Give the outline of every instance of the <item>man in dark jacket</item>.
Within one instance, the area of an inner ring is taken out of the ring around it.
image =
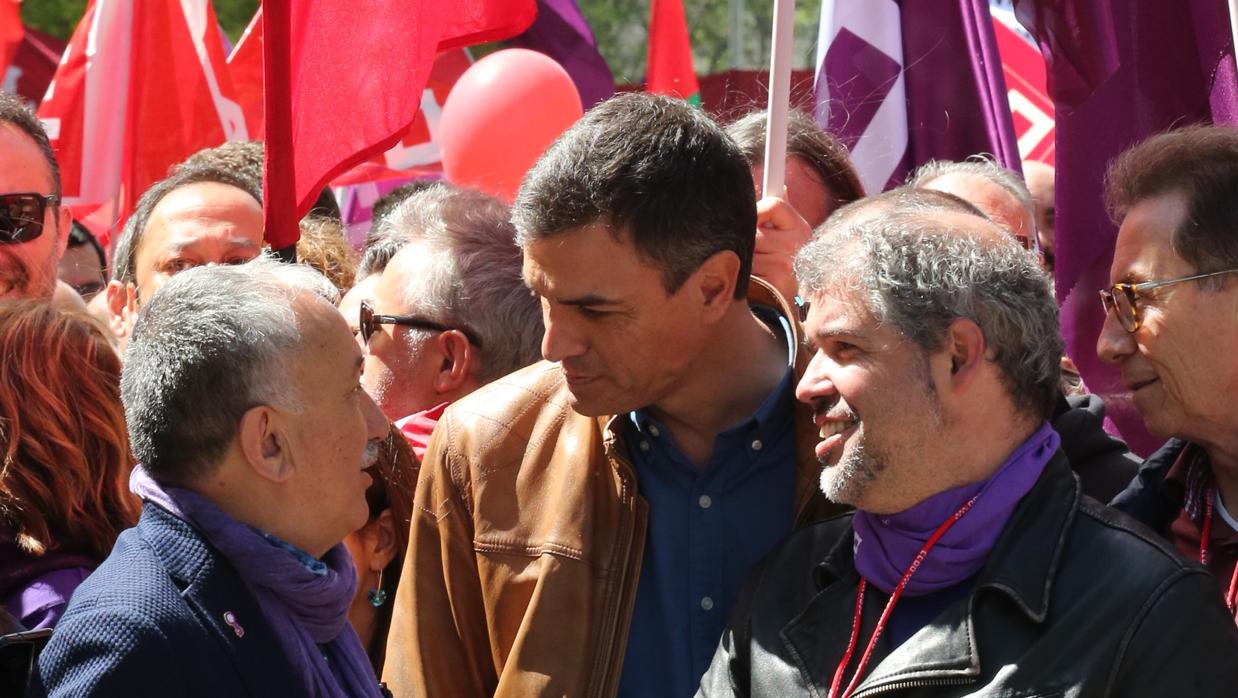
[[[1238,133],[1231,128],[1193,127],[1153,137],[1129,150],[1114,163],[1107,178],[1107,199],[1121,222],[1110,275],[1113,285],[1102,293],[1107,315],[1096,347],[1101,358],[1121,367],[1122,379],[1151,433],[1171,440],[1147,461],[1135,482],[1112,503],[1164,535],[1186,558],[1203,561],[1216,575],[1216,590],[1234,615],[1238,607],[1238,414],[1234,409],[1238,378],[1238,214],[1233,194],[1238,187]]]
[[[797,257],[797,275],[811,305],[805,329],[818,350],[797,389],[797,398],[812,405],[822,440],[815,451],[825,466],[820,485],[830,500],[855,505],[857,511],[796,532],[767,559],[751,583],[700,687],[702,695],[847,696],[897,692],[899,696],[1019,695],[1139,696],[1231,696],[1238,690],[1238,632],[1211,589],[1206,570],[1179,557],[1128,519],[1083,497],[1048,420],[1055,410],[1062,343],[1052,291],[1035,258],[988,221],[958,211],[895,205],[881,216],[837,225],[835,221]]]
[[[122,533],[110,557],[76,590],[50,644],[40,657],[32,695],[329,696],[380,696],[378,682],[346,615],[357,585],[353,564],[341,540],[369,518],[365,492],[372,479],[362,470],[372,464],[388,424],[359,384],[363,354],[333,303],[336,289],[310,268],[260,259],[241,266],[200,267],[175,275],[145,306],[129,343],[121,386],[133,454],[139,461],[130,486],[145,502],[139,525]]]

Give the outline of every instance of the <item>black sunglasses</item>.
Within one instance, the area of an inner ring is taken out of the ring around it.
[[[59,205],[60,199],[57,195],[43,195],[29,192],[0,194],[0,244],[17,244],[32,241],[42,234],[44,227],[44,215],[47,207]]]
[[[464,327],[452,327],[419,316],[399,315],[387,315],[375,314],[372,307],[368,301],[362,301],[360,305],[359,330],[364,344],[368,345],[370,338],[377,330],[379,326],[385,324],[398,325],[439,332],[454,330],[461,332],[470,342],[480,349],[482,345],[480,338],[471,329]]]

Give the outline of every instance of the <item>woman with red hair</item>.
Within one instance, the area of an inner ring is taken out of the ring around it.
[[[53,626],[62,613],[74,589],[107,556],[121,530],[137,522],[139,501],[128,492],[127,481],[132,464],[119,388],[120,363],[103,332],[88,319],[35,301],[0,302],[0,565],[0,603],[29,629]]]

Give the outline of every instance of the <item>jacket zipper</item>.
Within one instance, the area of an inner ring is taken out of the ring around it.
[[[624,490],[628,490],[626,499],[630,504],[630,514],[624,530],[619,533],[620,546],[615,555],[622,565],[614,567],[619,575],[612,582],[616,592],[609,594],[608,605],[601,631],[600,644],[594,666],[598,679],[594,685],[598,692],[590,694],[602,697],[615,696],[623,658],[620,652],[626,650],[627,632],[619,633],[617,627],[621,618],[630,618],[642,561],[631,564],[632,552],[638,542],[643,544],[641,521],[634,481],[623,473],[622,467],[631,467],[621,458],[611,452],[608,456],[618,465],[615,469]]]
[[[938,686],[963,685],[976,682],[976,678],[946,678],[933,678],[917,679],[897,682],[859,691],[853,694],[853,698],[859,698],[908,689]]]

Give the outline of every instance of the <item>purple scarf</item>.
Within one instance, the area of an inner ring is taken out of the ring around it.
[[[132,472],[129,488],[140,497],[159,506],[196,528],[206,540],[229,560],[254,595],[294,667],[299,670],[308,695],[321,697],[332,696],[380,697],[381,693],[370,662],[346,616],[358,581],[348,550],[340,543],[324,555],[325,575],[312,571],[295,554],[252,527],[234,520],[204,497],[186,489],[160,486],[139,464]]]
[[[979,495],[974,505],[937,543],[909,581],[904,593],[908,596],[924,595],[961,583],[980,571],[1019,501],[1030,491],[1057,450],[1061,437],[1046,423],[1013,453],[989,480],[963,486],[939,493],[898,514],[882,516],[857,510],[853,518],[855,564],[858,572],[874,586],[890,595],[923,546],[941,524],[974,496]]]

